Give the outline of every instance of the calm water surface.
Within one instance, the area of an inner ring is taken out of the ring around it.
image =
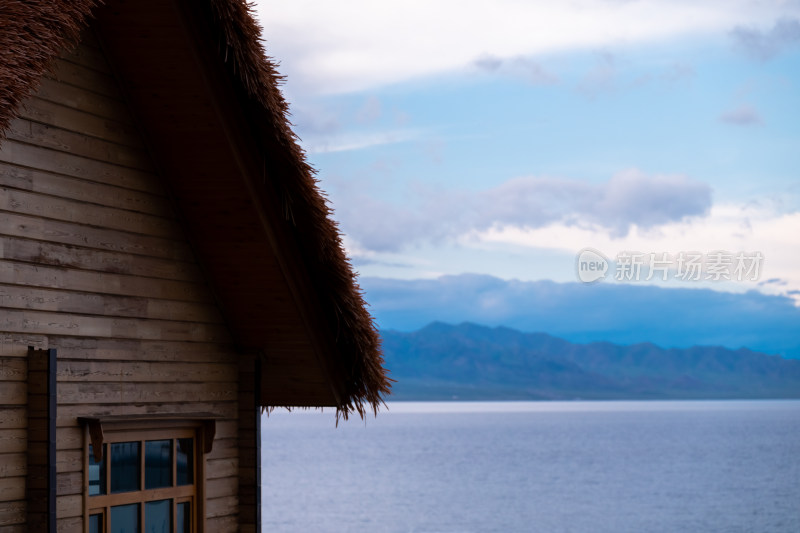
[[[333,412],[276,412],[264,419],[262,445],[264,472],[262,482],[264,531],[276,532],[677,532],[800,532],[800,401],[710,401],[702,402],[393,403],[375,419],[342,423],[335,429]]]

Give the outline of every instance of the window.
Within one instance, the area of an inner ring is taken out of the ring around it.
[[[100,454],[95,452],[94,444],[87,438],[86,455],[85,507],[86,529],[89,533],[192,533],[198,531],[197,521],[202,503],[198,480],[202,480],[200,434],[199,427],[168,427],[143,429],[141,423],[138,428],[104,428]]]

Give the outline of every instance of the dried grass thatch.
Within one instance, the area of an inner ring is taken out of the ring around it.
[[[302,259],[310,274],[322,311],[335,339],[336,366],[343,380],[339,388],[344,391],[337,413],[346,419],[353,411],[363,416],[368,408],[376,412],[390,390],[390,381],[383,366],[379,335],[344,251],[339,232],[329,209],[288,121],[288,107],[278,86],[281,80],[273,62],[266,56],[261,39],[261,31],[244,0],[195,0],[186,3],[194,9],[205,10],[211,15],[219,55],[240,94],[241,105],[253,114],[263,149],[275,163],[270,177],[282,194],[285,217],[295,229]],[[36,90],[39,80],[54,59],[68,46],[76,41],[98,1],[84,0],[4,0],[0,5],[0,132],[6,130],[19,104]]]
[[[67,47],[77,42],[80,32],[86,24],[86,19],[96,2],[92,0],[55,1],[51,0],[3,0],[0,4],[0,139],[4,138],[7,129],[20,103],[36,91],[43,73],[49,69],[54,59]]]

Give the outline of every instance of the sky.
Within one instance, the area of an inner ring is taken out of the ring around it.
[[[800,355],[800,49],[800,1],[577,0],[573,1],[357,1],[329,2],[258,0],[254,10],[264,29],[266,52],[279,61],[295,127],[343,233],[345,245],[381,327],[407,329],[419,323],[399,316],[481,321],[591,340],[626,342],[653,340],[668,344],[716,343]],[[603,330],[596,314],[546,302],[553,286],[574,303],[602,293],[605,310],[620,320]],[[704,320],[676,323],[657,319],[658,313],[685,313],[698,310],[726,311],[717,327],[704,327]],[[578,255],[584,250],[605,267],[590,284]],[[648,325],[627,312],[635,301],[648,308]],[[476,279],[497,288],[488,302]],[[449,303],[436,313],[427,296]],[[443,298],[458,286],[455,300]],[[512,318],[539,315],[540,321]],[[491,315],[492,305],[507,312]],[[687,270],[691,259],[699,270]]]

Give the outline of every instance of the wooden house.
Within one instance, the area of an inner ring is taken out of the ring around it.
[[[0,9],[0,532],[201,531],[260,531],[260,410],[266,406],[333,406],[344,416],[376,408],[389,391],[377,334],[323,198],[288,125],[286,105],[277,86],[279,77],[260,44],[260,30],[241,0],[3,0]]]

